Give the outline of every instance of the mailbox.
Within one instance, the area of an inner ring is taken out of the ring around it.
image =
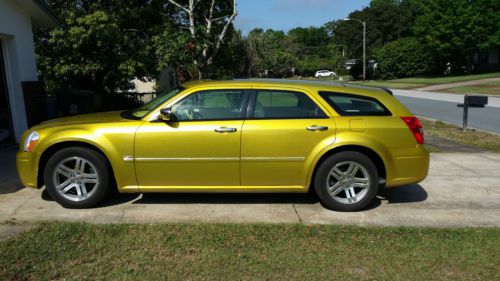
[[[464,102],[466,105],[467,103],[469,107],[478,107],[482,108],[489,103],[488,102],[488,96],[477,96],[465,95],[464,98]]]
[[[464,98],[464,102],[465,103],[456,105],[459,107],[463,107],[463,129],[465,132],[467,128],[468,116],[468,108],[484,108],[488,103],[488,96],[479,96],[465,95]]]

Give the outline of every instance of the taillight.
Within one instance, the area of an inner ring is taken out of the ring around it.
[[[413,117],[401,117],[401,118],[406,124],[414,136],[418,144],[422,144],[424,143],[424,139],[423,128],[420,122],[417,117],[411,116]]]

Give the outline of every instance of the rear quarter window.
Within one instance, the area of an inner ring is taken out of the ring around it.
[[[320,91],[319,93],[322,98],[333,107],[338,114],[344,116],[392,116],[391,112],[379,101],[375,98],[352,94],[337,93],[331,92],[326,92]]]

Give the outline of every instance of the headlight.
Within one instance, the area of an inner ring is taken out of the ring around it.
[[[27,152],[32,152],[37,144],[39,140],[39,136],[38,132],[34,131],[32,131],[27,137],[25,140],[24,145],[24,151]]]

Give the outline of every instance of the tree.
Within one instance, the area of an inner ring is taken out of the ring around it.
[[[390,79],[397,78],[412,77],[430,74],[434,71],[434,58],[432,53],[428,52],[422,44],[415,37],[408,37],[399,39],[388,44],[379,49],[375,50],[375,58],[378,63],[378,71],[382,79]]]
[[[197,72],[198,79],[202,79],[208,68],[212,64],[214,59],[226,38],[226,35],[237,15],[237,0],[232,0],[232,6],[228,6],[228,1],[220,0],[222,1],[211,0],[207,7],[208,1],[194,0],[188,0],[186,5],[175,0],[167,0],[182,11],[177,20],[177,23],[180,28],[188,29],[189,35],[181,34],[175,36],[182,41],[178,41],[187,46],[184,50],[185,54],[181,56],[185,58],[189,57],[193,65]]]
[[[228,32],[226,42],[221,47],[217,56],[215,56],[212,64],[208,67],[207,71],[209,76],[219,79],[227,79],[248,77],[248,70],[250,62],[246,49],[246,42],[240,31],[231,27]]]
[[[297,67],[301,75],[310,76],[314,74],[314,72],[320,69],[336,69],[338,65],[340,57],[339,54],[340,49],[332,44],[331,38],[326,27],[311,27],[305,28],[299,27],[290,30],[287,35],[290,42],[292,54],[297,58]]]
[[[388,43],[403,37],[411,36],[411,30],[417,11],[412,1],[380,0],[371,2],[370,6],[350,13],[348,17],[367,22],[366,39],[367,54],[370,56],[374,50],[383,46]],[[362,27],[360,23],[352,20],[339,20],[325,24],[325,28],[334,38],[335,44],[345,46],[349,57],[352,58],[361,58],[363,53],[363,41]]]
[[[419,6],[422,12],[416,20],[414,28],[415,35],[420,38],[427,48],[437,56],[437,61],[442,67],[449,62],[456,66],[468,66],[473,53],[478,50],[484,50],[493,47],[500,46],[500,1],[496,0],[456,0],[452,1],[442,0],[430,0],[428,1],[422,1]]]
[[[255,29],[250,31],[247,37],[247,52],[251,61],[249,73],[254,76],[264,76],[266,69],[268,72],[267,77],[281,77],[289,75],[290,69],[296,65],[297,60],[293,53],[294,45],[283,31],[278,31],[270,29],[265,31],[261,29]]]
[[[158,74],[154,50],[150,42],[151,37],[164,23],[165,16],[159,16],[163,11],[161,1],[154,0],[146,1],[127,0],[123,1],[112,1],[52,0],[47,2],[63,22],[61,26],[51,31],[41,29],[35,30],[35,40],[38,65],[39,70],[49,92],[64,88],[77,88],[93,90],[100,93],[113,93],[119,89],[125,90],[130,87],[129,81],[135,77],[144,78],[154,78]]]

